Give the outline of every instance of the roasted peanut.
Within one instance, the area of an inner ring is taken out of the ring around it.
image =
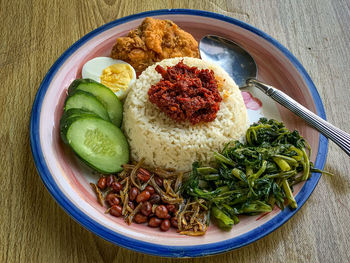
[[[143,215],[139,213],[137,213],[134,218],[134,221],[139,224],[141,224],[147,222],[147,218],[149,217]]]
[[[149,200],[150,196],[151,196],[149,192],[146,190],[142,191],[138,196],[137,194],[136,201],[138,203],[143,202]]]
[[[109,213],[113,216],[118,217],[122,216],[122,207],[118,205],[114,205],[110,208]]]
[[[156,217],[151,217],[148,222],[148,226],[151,227],[159,227],[162,222],[162,220]]]
[[[114,181],[114,176],[113,175],[109,175],[106,180],[106,183],[109,188]]]
[[[119,198],[114,194],[113,193],[109,193],[106,197],[105,199],[108,203],[111,206],[118,205],[120,202]]]
[[[140,211],[143,215],[148,216],[151,214],[152,210],[152,204],[148,201],[147,201],[143,203],[141,207]]]
[[[149,191],[152,196],[155,192],[154,188],[152,186],[148,185],[145,189],[145,190]]]
[[[161,230],[163,231],[167,231],[169,230],[171,225],[169,220],[168,219],[164,219],[161,224],[160,227]]]
[[[112,182],[111,186],[114,191],[118,192],[122,190],[123,188],[123,186],[118,182]]]
[[[106,188],[107,184],[106,185],[107,180],[106,177],[103,176],[99,178],[97,185],[101,190],[104,190]]]
[[[170,204],[166,205],[167,208],[170,213],[175,213],[176,211],[176,206],[173,204]]]
[[[159,204],[161,202],[161,198],[160,195],[156,194],[154,194],[150,197],[149,202],[150,200],[151,204]]]
[[[167,218],[168,214],[168,211],[166,207],[167,206],[161,205],[159,206],[155,209],[156,214],[158,218]]]
[[[134,201],[138,195],[139,194],[139,190],[135,187],[132,187],[129,192],[129,199],[130,201]]]

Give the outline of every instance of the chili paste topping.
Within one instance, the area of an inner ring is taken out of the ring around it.
[[[158,106],[160,110],[167,114],[171,118],[179,122],[188,120],[192,125],[202,122],[209,122],[214,121],[219,110],[222,99],[218,90],[218,85],[212,70],[206,69],[199,69],[196,67],[190,67],[184,64],[182,60],[176,65],[165,69],[159,65],[154,69],[163,77],[156,85],[152,85],[148,92],[150,102]]]

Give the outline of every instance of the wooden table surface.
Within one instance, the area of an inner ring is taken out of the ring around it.
[[[23,0],[19,1],[0,1],[0,82],[0,140],[1,146],[0,175],[0,262],[175,262],[175,259],[159,258],[130,251],[111,244],[86,230],[67,215],[52,198],[39,178],[31,155],[29,137],[29,123],[31,107],[41,80],[60,54],[76,41],[90,31],[108,22],[131,14],[154,9],[171,8],[188,8],[212,11],[242,20],[266,32],[284,45],[297,57],[307,70],[317,87],[325,106],[328,120],[337,126],[349,132],[350,64],[350,0],[330,1],[326,0],[262,1],[244,0],[210,1],[206,0],[188,1],[143,1],[127,0],[81,1],[69,0],[59,1]],[[266,237],[246,247],[213,257],[177,260],[182,262],[350,262],[350,203],[349,184],[350,158],[331,142],[325,169],[337,175],[333,177],[324,176],[303,208],[288,222]]]

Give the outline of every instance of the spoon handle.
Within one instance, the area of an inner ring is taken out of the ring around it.
[[[255,79],[247,79],[247,86],[254,86],[258,88],[270,97],[282,105],[290,110],[298,116],[305,120],[307,123],[316,129],[325,136],[330,139],[334,142],[343,150],[350,156],[350,135],[324,120],[303,106],[287,95],[281,91],[269,85],[263,83]]]

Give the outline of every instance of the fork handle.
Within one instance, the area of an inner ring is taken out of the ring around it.
[[[346,152],[349,157],[350,155],[350,135],[321,118],[303,106],[287,95],[281,91],[271,86],[259,81],[255,79],[247,79],[247,86],[254,86],[258,88],[270,97],[276,101],[280,104],[288,109],[307,122],[311,126],[318,130],[318,131],[338,145],[342,150]]]

